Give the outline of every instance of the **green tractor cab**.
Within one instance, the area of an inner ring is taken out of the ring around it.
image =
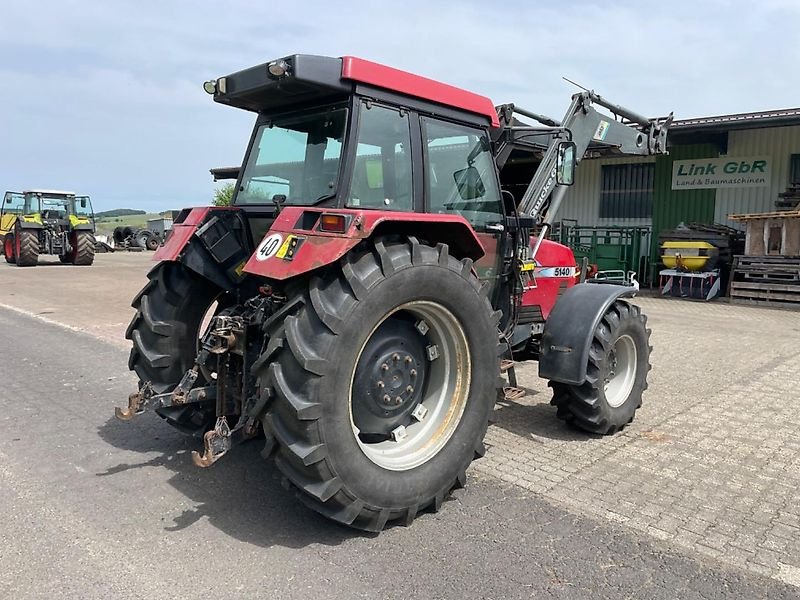
[[[94,259],[95,247],[95,227],[93,210],[89,196],[77,196],[72,192],[49,190],[29,190],[22,192],[6,192],[0,210],[0,236],[6,261],[19,266],[36,266],[40,253],[58,256],[62,263],[78,265],[91,265]]]

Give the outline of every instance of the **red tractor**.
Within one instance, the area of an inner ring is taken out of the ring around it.
[[[540,377],[550,380],[558,416],[592,433],[611,434],[630,422],[641,402],[649,368],[649,330],[639,308],[622,299],[634,293],[630,287],[581,283],[572,251],[545,238],[576,165],[586,152],[645,154],[664,152],[670,118],[647,120],[588,91],[576,94],[562,123],[507,105],[496,108],[488,98],[362,59],[293,55],[210,81],[203,87],[219,102],[258,114],[230,208],[187,208],[178,216],[145,286],[132,303],[137,312],[126,333],[133,345],[129,364],[141,383],[117,416],[126,421],[149,406],[175,427],[204,436],[204,452],[193,454],[196,464],[208,467],[238,443],[264,432],[266,450],[302,501],[331,520],[375,532],[394,520],[409,523],[423,510],[437,510],[451,490],[464,485],[470,461],[484,453],[483,439],[497,398],[520,396],[514,384],[513,361],[538,360]],[[593,104],[604,106],[620,119],[596,113]],[[535,126],[519,121],[514,114],[536,120]]]

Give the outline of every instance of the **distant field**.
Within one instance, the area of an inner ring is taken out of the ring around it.
[[[143,214],[139,215],[129,215],[117,217],[104,217],[96,219],[96,225],[98,233],[106,235],[110,235],[116,227],[123,227],[128,226],[136,228],[141,228],[146,226],[147,220],[161,218],[160,214]]]

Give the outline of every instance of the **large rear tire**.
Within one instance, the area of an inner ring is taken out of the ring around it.
[[[73,246],[72,259],[72,264],[80,266],[87,266],[92,265],[94,260],[96,243],[94,235],[91,231],[75,231],[72,236],[71,242]]]
[[[474,458],[484,454],[483,440],[499,386],[498,318],[482,291],[469,259],[459,261],[449,255],[447,245],[431,247],[411,238],[399,241],[380,240],[364,253],[350,255],[309,282],[307,289],[290,298],[285,308],[264,324],[270,342],[254,367],[264,399],[273,401],[263,418],[268,454],[274,451],[277,466],[306,505],[337,522],[370,531],[381,531],[387,522],[399,519],[408,525],[424,509],[438,510],[448,493],[466,483],[466,469]],[[433,345],[440,356],[431,358]]]
[[[38,230],[24,229],[17,227],[15,234],[15,246],[16,264],[21,267],[34,266],[38,264],[39,248]]]
[[[551,403],[557,407],[558,417],[588,432],[605,435],[610,435],[622,429],[633,420],[636,410],[641,406],[643,393],[647,388],[647,375],[651,368],[649,361],[650,351],[649,341],[650,331],[646,326],[646,316],[642,314],[638,306],[619,300],[608,309],[595,330],[589,353],[586,382],[578,386],[552,382],[553,396]]]
[[[129,368],[135,372],[140,380],[140,386],[149,381],[157,394],[171,391],[192,366],[197,355],[199,331],[208,310],[221,291],[215,286],[187,269],[181,263],[161,262],[148,273],[148,282],[131,303],[137,312],[127,329],[126,336],[133,344],[129,359]],[[158,410],[158,414],[166,419],[173,426],[190,433],[201,433],[214,421],[214,411],[202,405],[190,404],[185,406]]]

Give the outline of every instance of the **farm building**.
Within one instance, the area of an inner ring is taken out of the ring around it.
[[[729,215],[760,213],[793,206],[800,202],[800,108],[676,120],[670,131],[670,155],[641,158],[636,157],[594,158],[585,160],[577,171],[575,183],[568,192],[559,215],[564,225],[583,232],[583,243],[591,243],[590,232],[602,239],[609,227],[616,236],[618,227],[637,228],[635,237],[641,236],[641,253],[648,256],[641,266],[647,271],[642,278],[654,280],[659,268],[659,235],[682,224],[717,224],[741,230],[746,226],[742,220],[730,220]]]

